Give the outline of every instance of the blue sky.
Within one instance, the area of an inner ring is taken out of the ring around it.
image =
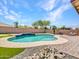
[[[0,22],[6,23],[7,24],[11,24],[9,25],[13,24],[13,22],[17,21],[20,23],[18,24],[25,25],[30,25],[34,22],[38,20],[49,20],[51,23],[51,25],[61,26],[64,25],[70,27],[78,27],[79,25],[79,16],[76,12],[72,5],[71,6],[70,0],[0,0]]]

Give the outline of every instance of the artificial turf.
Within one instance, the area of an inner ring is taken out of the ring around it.
[[[0,47],[0,59],[8,59],[20,53],[25,49],[23,48],[8,48]],[[13,36],[10,34],[0,34],[0,38],[3,38]]]
[[[8,37],[13,35],[10,34],[0,34],[0,38],[3,38]]]
[[[24,48],[8,48],[0,47],[0,59],[8,59],[22,52],[23,50],[24,52]]]

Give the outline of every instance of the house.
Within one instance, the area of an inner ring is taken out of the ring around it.
[[[0,27],[9,27],[9,25],[7,24],[1,23],[0,21]]]

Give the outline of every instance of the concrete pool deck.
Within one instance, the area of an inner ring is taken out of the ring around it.
[[[61,51],[70,55],[76,57],[75,59],[77,59],[78,58],[79,59],[79,40],[79,36],[73,36],[63,35],[62,37],[66,38],[68,41],[67,43],[59,45],[52,45],[52,47],[57,48],[57,50]],[[74,59],[74,58],[73,57],[73,59]]]
[[[10,37],[4,38],[0,38],[0,47],[4,47],[13,48],[24,48],[33,47],[46,45],[54,45],[63,44],[67,42],[68,40],[64,38],[60,37],[62,36],[56,35],[57,39],[58,40],[50,41],[44,41],[32,42],[22,42],[24,43],[20,42],[12,42],[7,40],[8,38],[12,38]]]
[[[12,59],[23,59],[23,57],[28,57],[26,56],[34,54],[34,52],[37,52],[43,48],[48,47],[54,49],[52,48],[56,48],[58,51],[63,52],[67,54],[67,55],[65,56],[69,58],[62,58],[65,59],[79,59],[79,36],[71,36],[65,35],[61,35],[59,36],[63,37],[69,41],[63,44],[57,44],[44,46],[39,46],[35,47],[27,48],[21,53],[13,57]],[[29,52],[30,52],[30,53],[29,54]],[[53,58],[52,57],[52,59],[53,59]]]

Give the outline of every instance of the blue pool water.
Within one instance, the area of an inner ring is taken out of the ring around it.
[[[51,41],[56,40],[56,36],[55,38],[54,35],[46,34],[36,34],[38,35],[32,34],[25,34],[23,35],[19,35],[15,37],[10,38],[7,40],[14,42],[30,42],[43,41]]]

